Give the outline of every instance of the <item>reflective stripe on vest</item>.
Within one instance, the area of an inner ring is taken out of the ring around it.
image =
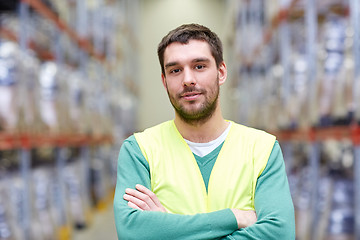
[[[208,185],[208,193],[206,189],[201,173],[194,156],[172,120],[163,123],[151,128],[147,129],[143,132],[134,134],[144,156],[149,163],[150,169],[151,185],[152,191],[156,194],[160,201],[167,210],[172,213],[183,214],[194,214],[214,211],[227,208],[236,208],[244,210],[249,210],[254,209],[254,196],[257,179],[265,168],[275,142],[275,137],[265,132],[233,123],[212,170]]]

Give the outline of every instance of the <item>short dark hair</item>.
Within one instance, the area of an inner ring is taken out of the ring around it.
[[[196,24],[184,24],[169,32],[161,41],[158,46],[158,56],[161,67],[162,72],[165,76],[164,59],[164,54],[165,50],[170,44],[174,42],[178,42],[183,44],[187,44],[191,40],[201,40],[206,42],[209,44],[212,56],[215,58],[215,61],[218,68],[223,61],[223,49],[221,41],[217,35],[208,28],[202,25]]]

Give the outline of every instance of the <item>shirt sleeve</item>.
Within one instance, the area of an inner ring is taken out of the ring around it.
[[[230,209],[226,209],[214,212],[191,215],[185,215],[136,210],[129,207],[123,197],[126,188],[134,188],[136,184],[140,184],[150,189],[150,171],[148,163],[142,154],[134,136],[130,136],[123,144],[120,150],[118,161],[117,176],[117,180],[114,199],[114,215],[118,239],[144,239],[148,240],[155,239],[192,239],[217,239],[229,235],[237,229],[237,222],[235,217]]]
[[[283,157],[279,143],[276,141],[266,167],[258,179],[255,191],[255,209],[258,219],[256,223],[249,227],[234,231],[233,233],[222,239],[243,240],[265,239],[270,240],[290,240],[295,239],[295,222],[294,209],[289,187]]]

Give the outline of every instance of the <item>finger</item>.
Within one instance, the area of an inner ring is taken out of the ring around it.
[[[139,191],[135,189],[131,189],[129,188],[125,190],[126,194],[130,195],[143,201],[151,208],[157,207],[157,206],[151,197],[146,194]]]
[[[157,207],[161,207],[161,208],[163,207],[156,195],[150,190],[144,186],[139,184],[137,184],[136,187],[136,189],[150,197],[154,203]]]
[[[144,210],[150,210],[150,208],[146,202],[138,198],[128,194],[124,194],[123,198],[127,201],[132,203],[139,207],[139,209]]]
[[[125,191],[126,194],[133,196],[140,199],[144,201],[149,201],[150,197],[147,195],[141,192],[136,189],[127,188]]]
[[[146,203],[149,207],[153,209],[154,208],[158,207],[151,196],[147,195],[149,194],[156,195],[151,192],[151,191],[144,187],[142,186],[143,187],[142,189],[144,192],[144,188],[146,189],[145,193],[140,191],[137,189],[131,189],[129,188],[125,190],[126,193],[135,197],[142,200],[142,201],[146,202]]]
[[[142,209],[132,202],[129,201],[128,204],[128,206],[134,209],[137,209],[143,211]]]
[[[164,208],[159,199],[156,195],[155,193],[154,193],[150,190],[144,186],[139,184],[137,184],[136,187],[136,189],[140,191],[141,192],[142,192],[150,197],[154,203],[156,207],[161,208],[159,209],[163,212],[167,212],[168,211]]]

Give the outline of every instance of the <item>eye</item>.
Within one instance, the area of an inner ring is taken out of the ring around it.
[[[197,65],[196,64],[195,69],[200,70],[205,68],[205,66],[203,65]]]
[[[169,72],[172,73],[172,74],[180,72],[180,69],[174,69]]]

